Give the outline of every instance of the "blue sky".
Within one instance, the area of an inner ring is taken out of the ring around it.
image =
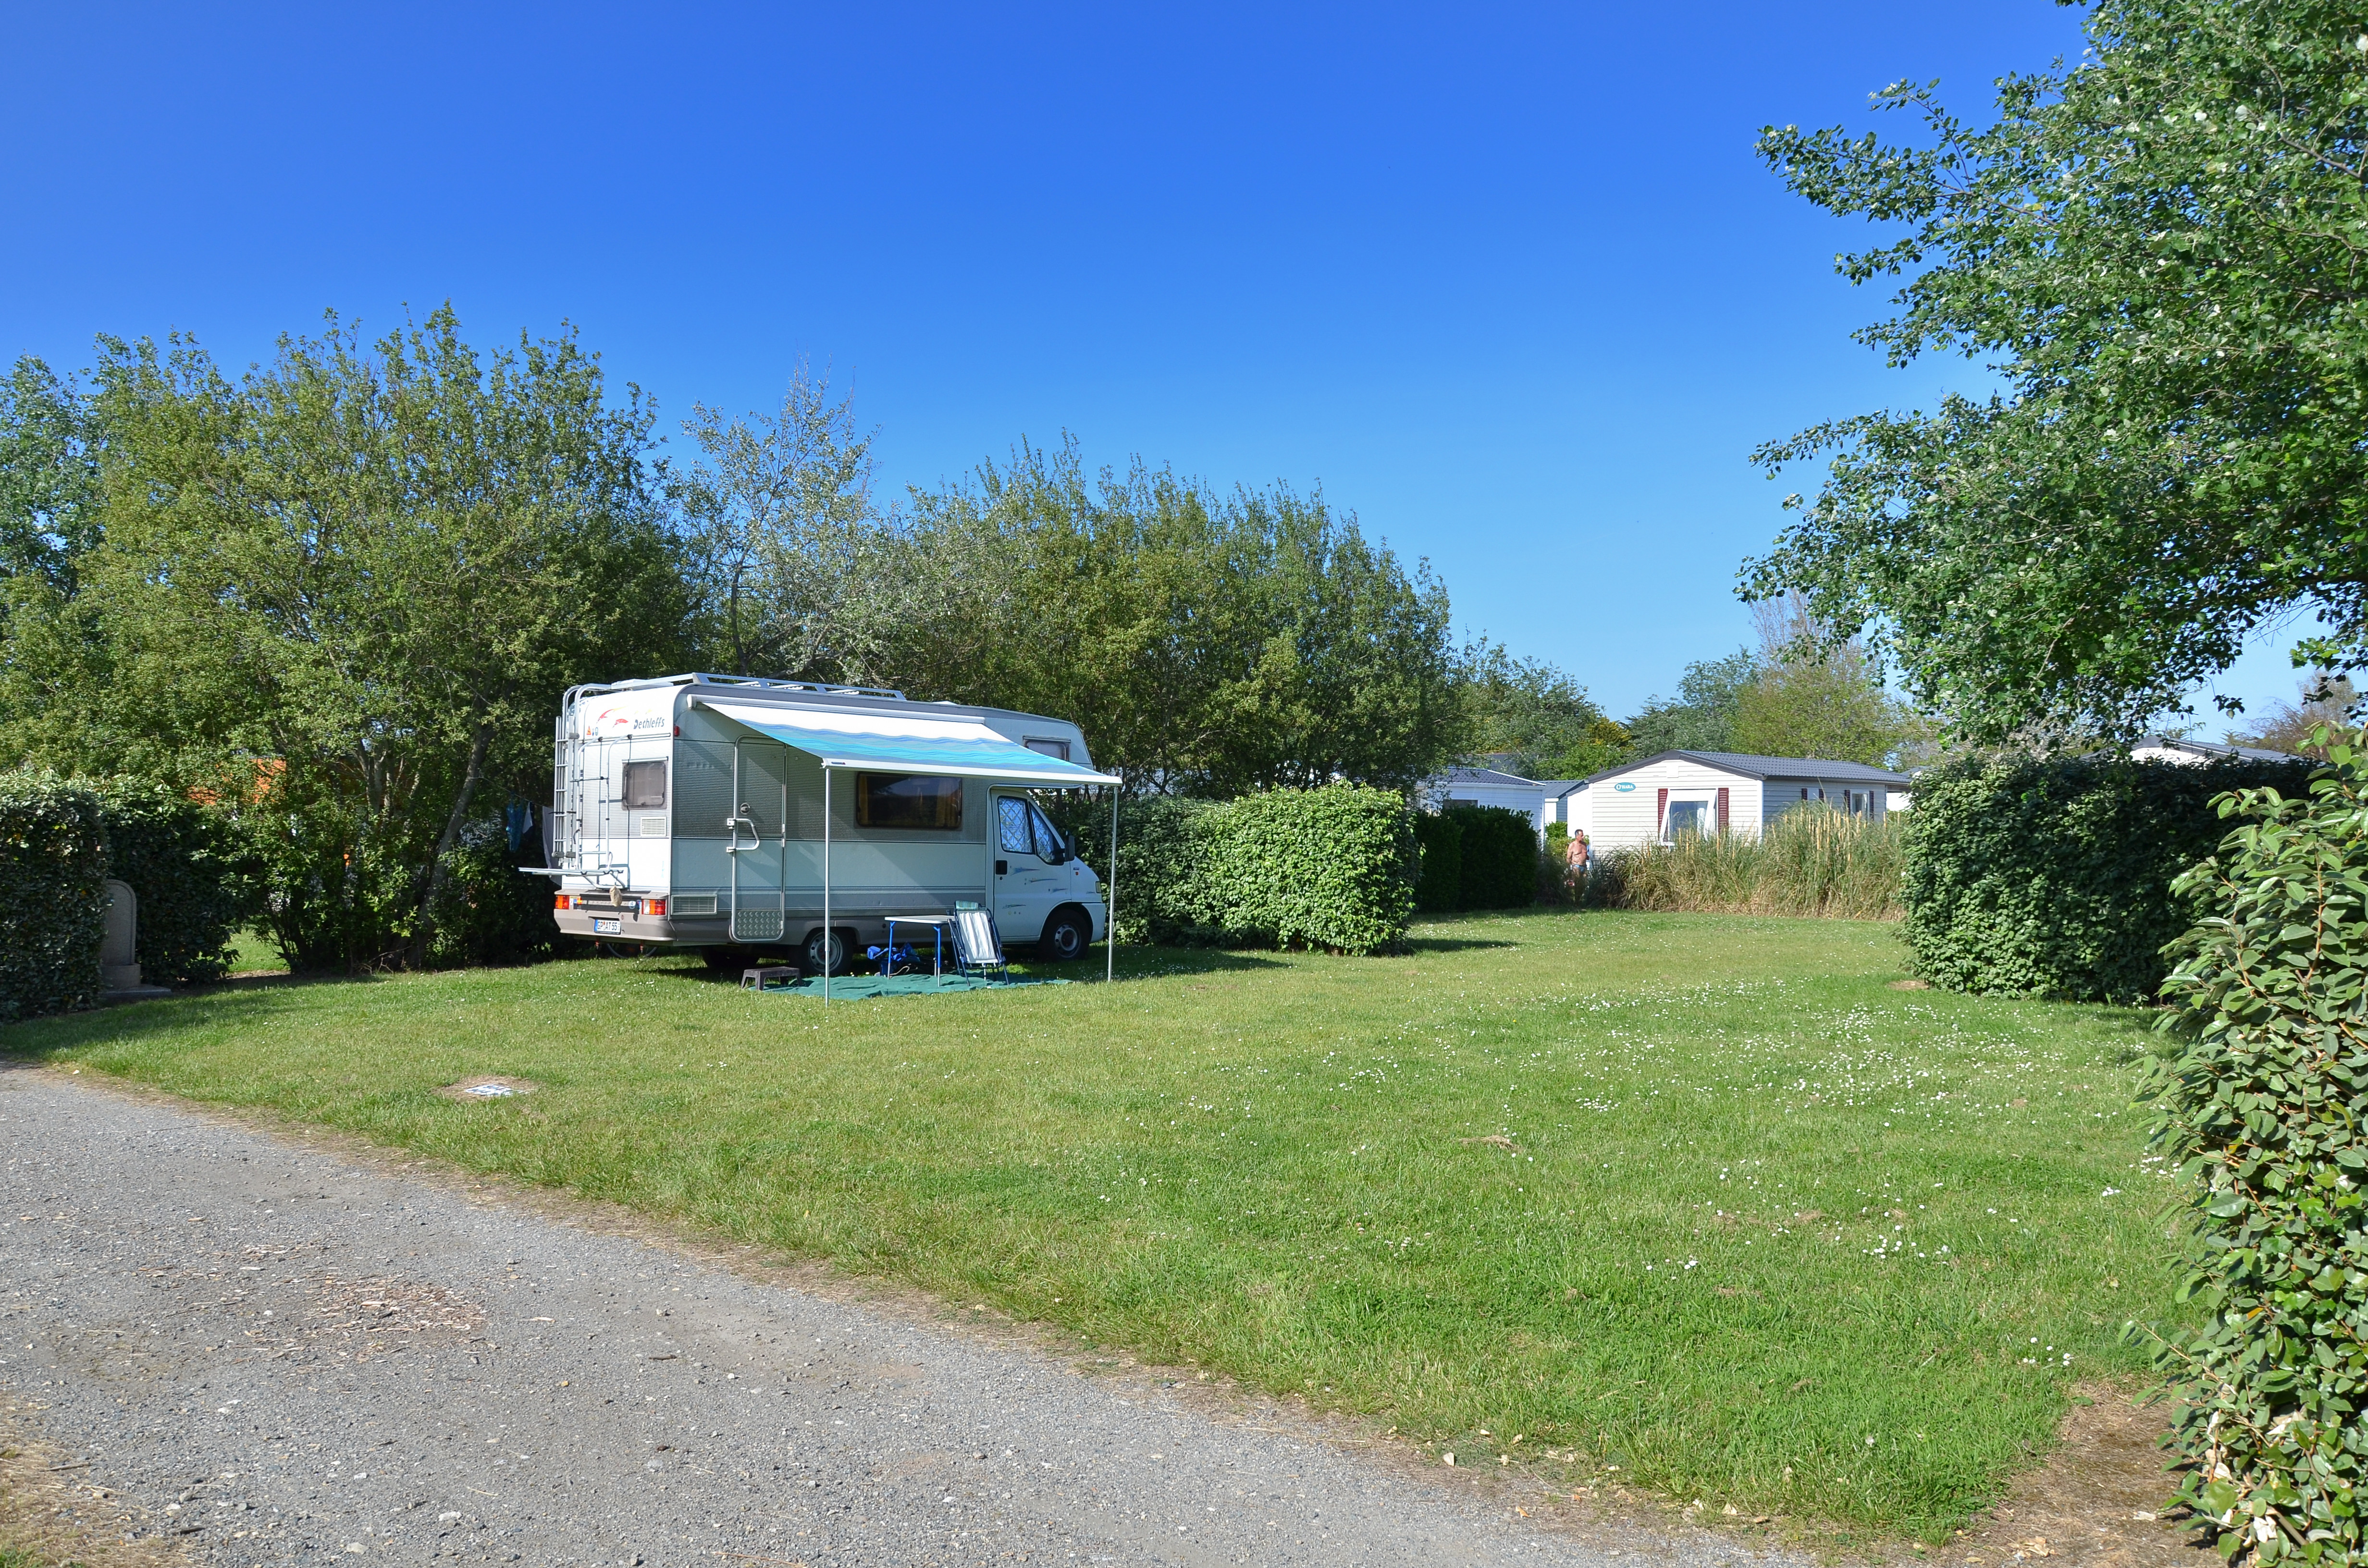
[[[2077,15],[2044,0],[1918,4],[1351,7],[139,7],[8,6],[1,61],[0,352],[84,365],[92,335],[188,330],[234,365],[334,307],[377,328],[450,298],[481,341],[574,321],[612,371],[655,394],[671,429],[695,399],[734,409],[769,404],[802,356],[851,383],[892,485],[933,484],[1019,441],[1075,436],[1093,463],[1144,457],[1218,482],[1314,487],[1446,578],[1463,625],[1569,668],[1617,713],[1673,687],[1683,665],[1748,640],[1733,574],[1782,525],[1781,494],[1745,460],[1753,445],[1822,418],[1982,383],[1962,360],[1891,372],[1847,336],[1883,305],[1832,275],[1832,255],[1864,233],[1809,211],[1756,164],[1750,143],[1763,123],[1865,121],[1865,94],[1900,76],[1939,77],[1952,102],[1978,110],[1993,76],[2078,51]],[[2223,683],[2255,704],[2293,690],[2283,653],[2259,653]]]

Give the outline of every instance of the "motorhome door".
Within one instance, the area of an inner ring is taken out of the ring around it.
[[[995,910],[998,928],[1007,943],[1031,944],[1038,940],[1067,882],[1053,868],[1066,858],[1058,835],[1024,794],[996,795],[996,844]]]

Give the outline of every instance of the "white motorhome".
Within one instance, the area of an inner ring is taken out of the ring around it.
[[[1107,934],[1107,911],[1098,878],[1032,798],[1035,790],[1117,784],[1092,767],[1082,732],[1069,722],[992,709],[911,701],[892,690],[696,674],[570,688],[556,723],[553,806],[545,823],[546,874],[556,877],[555,918],[564,933],[608,941],[704,949],[715,964],[740,964],[752,953],[793,953],[810,973],[846,971],[849,955],[884,939],[886,917],[941,914],[968,903],[991,910],[1006,940],[1058,959],[1075,959]]]

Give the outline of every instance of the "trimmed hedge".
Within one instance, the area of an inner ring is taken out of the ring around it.
[[[89,786],[30,771],[0,774],[0,1024],[96,1004],[103,989],[100,955],[104,936],[108,863],[100,796]]]
[[[1416,831],[1421,859],[1415,906],[1427,913],[1525,906],[1538,900],[1542,874],[1538,836],[1524,813],[1505,808],[1457,805],[1417,817]]]
[[[222,809],[199,804],[154,781],[120,778],[97,782],[110,875],[131,886],[137,897],[136,959],[148,983],[202,983],[227,972],[234,934],[259,910],[259,861],[233,819]]]
[[[2173,881],[2211,852],[2224,831],[2212,801],[2230,790],[2269,787],[2296,795],[2304,789],[2310,765],[2227,760],[2197,767],[2115,756],[1967,758],[1931,768],[1917,780],[1900,897],[1917,973],[1945,989],[1983,994],[2137,1003],[2154,996],[2169,967],[2161,949],[2194,923],[2195,896],[2173,892]]]
[[[1370,786],[1337,784],[1312,790],[1270,790],[1229,802],[1198,820],[1207,848],[1202,878],[1211,924],[1258,946],[1307,946],[1359,955],[1397,948],[1412,915],[1417,859],[1413,817],[1402,795]]]
[[[1159,798],[1128,800],[1121,808],[1118,896],[1120,941],[1180,946],[1310,947],[1359,954],[1396,949],[1413,912],[1417,854],[1415,818],[1400,794],[1370,787],[1341,784],[1313,790],[1275,790],[1222,804]],[[1106,866],[1110,831],[1107,802],[1072,799],[1051,803],[1047,810],[1076,840],[1088,865]]]
[[[1417,909],[1428,913],[1447,913],[1463,907],[1462,824],[1452,814],[1426,812],[1417,815],[1416,829],[1421,863],[1415,893]]]
[[[2126,1333],[2156,1339],[2158,1363],[2184,1397],[2169,1444],[2186,1463],[2175,1498],[2220,1528],[2220,1552],[2232,1561],[2356,1563],[2368,1558],[2355,1493],[2368,1464],[2368,1134],[2360,1115],[2368,1095],[2368,778],[2355,736],[2300,800],[2273,788],[2248,788],[2220,803],[2220,814],[2250,820],[2225,838],[2217,854],[2178,880],[2174,895],[2203,903],[2208,915],[2173,947],[2180,960],[2161,989],[2177,1006],[2158,1026],[2182,1041],[2175,1061],[2151,1062],[2144,1096],[2156,1104],[2155,1146],[2175,1162],[2187,1209],[2192,1272],[2178,1295],[2203,1305],[2204,1322],[2193,1332],[2165,1336],[2133,1324]]]
[[[1461,831],[1459,908],[1475,910],[1521,907],[1535,903],[1539,839],[1529,817],[1520,812],[1500,807],[1453,806],[1440,814],[1453,821]]]

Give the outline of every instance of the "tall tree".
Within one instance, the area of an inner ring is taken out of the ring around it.
[[[0,383],[0,585],[38,583],[69,597],[75,585],[78,562],[97,538],[98,462],[88,407],[79,392],[36,358],[20,358]]]
[[[23,358],[0,385],[0,759],[35,748],[46,720],[72,731],[79,722],[73,717],[82,693],[105,688],[109,669],[104,631],[90,605],[78,602],[83,565],[102,537],[99,437],[90,397],[38,358]]]
[[[2249,632],[2301,610],[2321,622],[2296,658],[2342,670],[2368,658],[2368,255],[2358,240],[2368,209],[2368,34],[2356,9],[2319,0],[2104,0],[2088,15],[2089,59],[1999,82],[1995,121],[1975,125],[1947,113],[1930,86],[1901,83],[1877,96],[1877,108],[1921,119],[1920,142],[1789,127],[1764,132],[1759,150],[1793,189],[1825,210],[1884,224],[1891,237],[1839,263],[1852,282],[1899,277],[1898,312],[1859,335],[1897,365],[1932,348],[1989,358],[2005,389],[1988,399],[1950,396],[1932,413],[1874,412],[1817,426],[1762,450],[1770,466],[1827,456],[1825,482],[1770,554],[1746,569],[1748,595],[1801,589],[1839,636],[1866,629],[1877,652],[1898,657],[1913,694],[1977,741],[2038,729],[2126,736],[2236,657]]]
[[[1481,638],[1466,645],[1458,662],[1457,687],[1466,710],[1466,758],[1502,757],[1512,771],[1531,778],[1582,778],[1625,759],[1631,738],[1625,728],[1610,720],[1574,677],[1552,664],[1513,655],[1501,645]]]
[[[1748,649],[1740,650],[1721,659],[1692,662],[1684,669],[1676,699],[1653,698],[1624,724],[1636,756],[1647,756],[1669,750],[1734,750],[1736,719],[1741,695],[1760,674],[1759,661]]]
[[[1838,638],[1816,619],[1800,595],[1790,595],[1754,606],[1762,644],[1757,675],[1737,693],[1731,735],[1733,748],[1748,754],[1813,758],[1892,766],[1915,759],[1927,731],[1917,715],[1876,680],[1856,640]]]
[[[1052,451],[1024,446],[1008,465],[985,465],[966,482],[914,496],[912,515],[899,524],[909,612],[892,661],[903,684],[923,693],[1071,717],[1084,725],[1101,756],[1152,788],[1222,793],[1345,778],[1405,787],[1452,754],[1456,737],[1446,593],[1421,562],[1412,570],[1322,501],[1281,488],[1224,494],[1141,463],[1089,477],[1071,444]]]
[[[2361,696],[2349,677],[2318,671],[2302,681],[2295,699],[2274,703],[2243,731],[2232,730],[2227,734],[2228,743],[2321,757],[2328,754],[2320,738],[2323,733],[2340,744],[2345,733],[2357,727],[2354,717],[2360,710]]]
[[[506,786],[541,796],[549,778],[550,725],[558,693],[572,681],[655,672],[667,662],[687,610],[664,518],[643,462],[652,417],[634,391],[612,407],[597,361],[566,335],[480,356],[448,307],[371,345],[333,317],[319,337],[283,339],[275,361],[233,384],[195,344],[103,341],[97,395],[104,534],[83,560],[78,597],[105,631],[106,678],[95,687],[66,683],[47,693],[43,711],[10,716],[18,751],[67,766],[115,771],[131,756],[143,770],[247,793],[272,824],[275,934],[301,967],[335,967],[427,952],[448,856],[470,815]]]
[[[701,450],[702,460],[678,477],[673,490],[686,515],[689,557],[712,642],[733,672],[806,678],[859,678],[876,659],[886,615],[893,616],[892,571],[871,499],[873,436],[855,427],[851,397],[832,400],[828,381],[801,366],[792,376],[778,411],[732,418],[700,403],[683,427]]]

